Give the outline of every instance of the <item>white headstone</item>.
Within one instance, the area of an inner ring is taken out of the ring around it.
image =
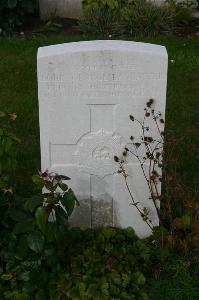
[[[39,48],[38,54],[38,79],[40,124],[41,152],[42,171],[49,170],[64,174],[72,178],[70,183],[81,203],[80,208],[76,209],[70,223],[75,226],[86,227],[109,226],[126,227],[131,226],[140,237],[145,237],[150,234],[150,230],[144,222],[134,206],[130,205],[130,198],[121,175],[117,173],[118,167],[114,160],[114,155],[121,156],[124,147],[129,141],[129,137],[133,135],[139,137],[140,130],[136,124],[132,124],[129,120],[129,113],[142,120],[146,103],[152,97],[155,101],[157,110],[161,111],[164,117],[166,98],[167,69],[168,59],[166,49],[161,46],[141,43],[122,41],[90,41],[64,44]],[[150,219],[158,224],[158,219],[154,206],[150,200],[147,185],[136,159],[128,160],[126,167],[129,175],[128,180],[137,202],[150,209]]]
[[[51,15],[54,16],[58,16],[63,18],[80,19],[82,18],[83,14],[82,4],[82,0],[39,0],[40,14],[41,19],[47,19],[51,17]]]

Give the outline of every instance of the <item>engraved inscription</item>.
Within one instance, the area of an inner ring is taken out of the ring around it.
[[[92,156],[93,156],[94,159],[99,160],[110,160],[111,158],[110,149],[107,147],[101,147],[103,148],[97,147],[93,152]]]
[[[144,92],[143,85],[138,83],[141,80],[161,80],[162,76],[161,72],[143,72],[135,65],[131,65],[127,66],[126,64],[117,66],[109,63],[109,64],[90,66],[92,65],[82,66],[79,68],[74,68],[67,74],[50,72],[46,74],[41,74],[39,79],[43,96],[48,96],[57,97],[67,95],[72,98],[87,98],[89,99],[94,97],[98,98],[109,97],[134,97],[132,96],[142,97]]]

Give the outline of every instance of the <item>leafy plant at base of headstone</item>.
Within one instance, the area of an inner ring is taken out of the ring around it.
[[[20,295],[22,300],[24,296],[40,293],[46,289],[46,283],[51,276],[51,273],[56,274],[60,266],[66,244],[68,233],[68,219],[71,214],[78,203],[73,191],[63,182],[71,179],[66,176],[53,173],[44,172],[33,176],[33,180],[41,193],[28,199],[19,198],[15,194],[8,191],[3,191],[0,195],[0,263],[1,273],[0,282],[4,287],[4,297]]]
[[[161,195],[159,190],[159,185],[162,180],[161,171],[163,164],[163,155],[164,133],[161,126],[165,123],[161,113],[156,111],[153,107],[154,101],[152,98],[147,103],[144,109],[145,113],[143,121],[137,120],[134,116],[130,115],[130,121],[138,123],[141,129],[141,135],[139,140],[134,140],[133,136],[130,137],[130,143],[128,143],[124,150],[122,159],[116,156],[115,155],[114,159],[119,165],[118,173],[124,177],[126,187],[129,193],[133,206],[135,206],[144,221],[152,231],[157,225],[153,223],[149,216],[150,212],[147,207],[142,207],[139,202],[136,201],[130,188],[128,182],[128,175],[125,169],[125,158],[130,154],[134,156],[138,162],[142,172],[143,177],[147,184],[150,196],[149,200],[152,200],[157,214],[160,222],[160,208],[159,204],[161,199]],[[155,125],[159,138],[154,138],[153,136],[149,135],[150,129],[146,122],[147,119],[152,119]],[[146,171],[145,165],[149,166]]]
[[[16,148],[20,141],[15,135],[12,131],[13,131],[13,124],[15,121],[17,117],[16,113],[7,113],[0,111],[0,192],[8,192],[12,193],[13,186],[12,188],[11,185],[11,181],[10,183],[11,178],[10,178],[13,172],[16,168],[17,161],[16,158]]]
[[[83,299],[94,300],[117,299],[124,299],[128,300],[137,299],[148,300],[146,285],[146,276],[151,268],[150,259],[150,250],[145,242],[140,240],[135,234],[132,228],[123,229],[111,228],[90,229],[82,230],[76,228],[70,231],[70,247],[69,251],[70,263],[70,273],[59,274],[57,282],[51,282],[49,288],[51,297],[48,297],[53,300],[57,298],[62,299]]]
[[[49,219],[53,222],[63,223],[72,213],[75,207],[80,205],[72,189],[67,186],[63,181],[70,180],[70,178],[64,175],[60,175],[53,172],[49,173],[47,170],[46,172],[42,173],[33,176],[33,182],[37,185],[40,190],[43,189],[44,193],[42,194],[43,200],[43,206],[38,208],[35,213],[38,224],[39,229],[44,232],[45,228],[44,219],[46,223]],[[32,209],[32,204],[34,210],[34,202],[31,203],[31,199],[27,203],[27,208]]]

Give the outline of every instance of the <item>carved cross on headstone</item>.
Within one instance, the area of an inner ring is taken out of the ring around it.
[[[114,216],[113,197],[110,192],[102,182],[105,181],[105,177],[111,177],[108,179],[109,185],[109,189],[113,191],[113,177],[112,175],[117,173],[118,167],[114,162],[114,155],[121,155],[124,148],[125,144],[121,136],[117,135],[115,123],[115,105],[101,104],[88,104],[89,109],[90,129],[87,133],[82,135],[75,144],[69,144],[61,145],[52,143],[50,152],[58,150],[63,153],[66,152],[67,160],[71,163],[66,163],[56,164],[54,158],[49,164],[51,170],[57,170],[61,168],[66,175],[70,172],[71,168],[75,168],[83,178],[85,173],[90,176],[89,182],[90,188],[90,194],[87,195],[88,199],[82,199],[80,208],[73,217],[73,224],[77,224],[77,222],[82,226],[82,216],[82,212],[89,217],[84,225],[93,227],[98,226],[114,226],[115,224]],[[101,186],[98,190],[94,186]],[[80,224],[77,220],[81,220]]]

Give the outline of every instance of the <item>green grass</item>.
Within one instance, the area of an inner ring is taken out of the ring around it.
[[[39,131],[37,89],[37,82],[36,57],[38,47],[53,44],[82,40],[82,37],[41,37],[23,38],[0,39],[0,110],[14,111],[18,114],[17,125],[17,134],[21,139],[21,144],[19,148],[18,161],[18,169],[15,175],[15,181],[18,187],[18,191],[28,195],[32,191],[31,175],[36,172],[40,167]],[[198,130],[199,126],[198,106],[199,104],[199,38],[190,38],[174,37],[170,37],[162,37],[150,39],[142,39],[143,42],[148,42],[165,45],[168,51],[170,60],[174,60],[174,63],[169,62],[168,85],[167,108],[166,123],[167,129],[172,130],[175,137],[182,137],[184,145],[176,148],[176,157],[178,157],[177,170],[182,181],[188,188],[195,189],[198,183],[199,173],[197,161],[197,154],[199,146]]]
[[[197,261],[193,262],[193,258],[196,253],[192,250],[187,256],[187,254],[183,256],[182,254],[175,251],[170,251],[168,258],[161,260],[159,256],[158,264],[152,264],[162,270],[158,275],[156,274],[155,278],[148,279],[149,294],[151,300],[195,300],[199,298],[199,281],[198,274],[199,270]],[[159,252],[154,253],[156,260],[162,250],[160,248],[155,250]],[[187,267],[187,262],[189,262],[192,261],[191,267]]]

